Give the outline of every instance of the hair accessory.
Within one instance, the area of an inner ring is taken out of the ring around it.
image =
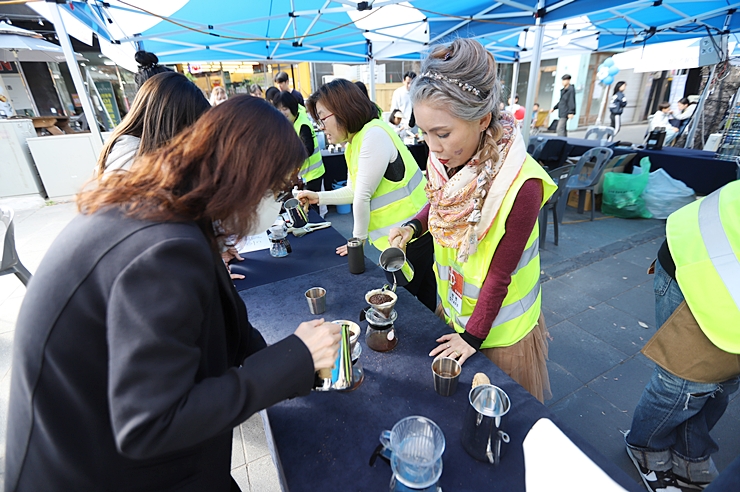
[[[487,97],[487,93],[484,93],[475,87],[465,82],[463,82],[459,79],[453,79],[439,73],[435,72],[428,71],[424,73],[419,77],[425,78],[429,78],[435,80],[440,80],[456,85],[462,89],[462,90],[470,92],[477,96],[483,98]]]
[[[450,53],[449,51],[445,54],[444,59],[446,62],[451,56],[451,52]]]

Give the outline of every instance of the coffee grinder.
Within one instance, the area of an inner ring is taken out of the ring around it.
[[[397,295],[393,291],[382,289],[375,289],[366,293],[365,298],[370,306],[362,311],[360,315],[360,321],[367,320],[368,324],[365,339],[367,346],[371,349],[378,352],[386,352],[392,350],[398,343],[398,339],[394,325],[397,318],[397,313],[394,307],[397,301]]]

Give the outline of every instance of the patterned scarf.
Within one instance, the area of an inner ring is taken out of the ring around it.
[[[457,260],[462,263],[466,262],[470,256],[476,252],[478,242],[482,240],[490,228],[499,210],[504,197],[520,170],[526,157],[526,150],[514,116],[504,112],[499,120],[504,130],[498,145],[499,159],[495,162],[489,159],[481,163],[479,159],[485,149],[481,148],[466,165],[450,178],[445,168],[431,152],[429,156],[428,171],[428,182],[425,189],[430,206],[429,217],[429,230],[437,242],[441,246],[458,250]]]

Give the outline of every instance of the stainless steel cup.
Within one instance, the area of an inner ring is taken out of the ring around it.
[[[310,289],[305,292],[305,296],[307,300],[311,314],[320,314],[324,312],[326,308],[326,289],[319,287],[315,287]]]
[[[435,391],[442,396],[450,396],[455,393],[461,371],[461,364],[455,359],[447,357],[441,357],[433,360],[432,367]]]

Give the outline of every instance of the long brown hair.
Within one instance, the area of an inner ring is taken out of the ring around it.
[[[258,204],[268,191],[281,189],[292,171],[307,158],[305,147],[288,120],[266,101],[251,96],[244,95],[234,97],[207,112],[202,118],[167,145],[142,157],[141,164],[124,173],[112,173],[108,178],[94,182],[94,188],[84,191],[78,195],[77,203],[80,213],[89,214],[108,207],[122,207],[130,217],[155,221],[197,221],[205,228],[213,221],[219,220],[226,234],[243,235],[251,227]]]
[[[146,80],[138,91],[128,114],[116,128],[105,145],[99,157],[97,166],[98,176],[103,174],[109,154],[120,136],[131,135],[141,139],[137,157],[144,155],[164,145],[184,129],[190,126],[206,111],[211,107],[200,89],[183,75],[172,71],[158,74]]]

